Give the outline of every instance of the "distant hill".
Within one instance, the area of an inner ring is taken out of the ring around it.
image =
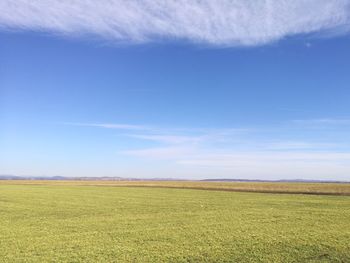
[[[149,178],[147,179],[143,178],[139,178],[117,177],[75,177],[53,176],[25,176],[5,175],[0,175],[0,180],[68,180],[97,181],[149,181],[180,181],[188,181],[186,180],[175,179],[169,178]]]
[[[350,183],[350,181],[343,181],[321,180],[309,180],[301,179],[279,180],[267,180],[255,179],[257,180],[251,179],[233,179],[223,178],[211,179],[193,180],[170,178],[139,178],[117,177],[75,177],[53,176],[48,177],[44,176],[26,176],[4,175],[0,175],[0,180],[70,180],[93,181],[192,181],[215,182],[284,182],[317,183]]]
[[[23,178],[19,176],[9,175],[0,175],[0,180],[22,180]]]

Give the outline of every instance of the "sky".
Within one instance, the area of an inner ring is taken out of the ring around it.
[[[37,176],[110,176],[144,178],[168,178],[191,179],[217,178],[277,180],[281,179],[350,180],[350,1],[346,0],[214,1],[154,1],[31,0],[0,0],[0,175]]]

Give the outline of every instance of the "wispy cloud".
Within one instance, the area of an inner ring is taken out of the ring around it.
[[[350,168],[349,160],[350,162],[350,153],[334,152],[331,153],[327,152],[288,152],[282,151],[277,153],[273,152],[253,152],[236,152],[231,152],[224,153],[204,154],[199,154],[191,156],[194,159],[180,160],[180,162],[188,164],[195,164],[207,166],[237,166],[242,165],[247,166],[255,163],[256,164],[263,165],[275,163],[276,165],[284,163],[295,165],[302,163],[307,163],[312,162],[316,163],[327,162],[346,162]],[[181,159],[181,155],[177,157]]]
[[[327,129],[325,134],[323,126],[316,127],[305,125],[305,123],[339,124],[346,123],[346,119],[328,119],[291,121],[292,125],[300,128],[292,130],[290,125],[285,126],[285,122],[279,125],[267,126],[261,128],[215,128],[208,129],[197,127],[165,127],[154,125],[119,124],[113,123],[71,123],[70,125],[114,130],[118,137],[113,137],[113,140],[122,140],[123,148],[114,150],[122,156],[137,162],[152,164],[156,167],[163,165],[171,165],[168,172],[172,174],[172,169],[180,170],[186,173],[194,173],[198,175],[218,177],[222,176],[246,178],[315,178],[332,179],[333,174],[348,181],[350,172],[350,146],[346,134],[335,134],[333,129]],[[282,138],[275,137],[280,133],[284,134]],[[344,130],[342,125],[339,129]]]
[[[105,128],[109,129],[126,130],[146,130],[150,128],[145,126],[140,125],[124,124],[117,123],[119,124],[113,123],[70,123],[68,122],[63,124],[68,125],[77,126],[94,127]]]
[[[122,135],[137,139],[169,144],[177,144],[196,143],[208,141],[221,141],[223,142],[238,135],[247,133],[252,131],[251,129],[239,128],[218,128],[220,129],[191,127],[191,128],[168,127],[153,125],[141,125],[121,123],[92,123],[70,122],[63,122],[64,125],[88,127],[94,127],[108,129],[125,130],[129,131],[133,133],[121,134]]]
[[[217,174],[224,174],[242,178],[248,177],[263,178],[304,178],[333,179],[336,177],[345,180],[350,180],[350,154],[338,152],[284,152],[282,151],[277,153],[267,152],[235,152],[223,154],[205,154],[193,155],[192,158],[182,159],[180,158],[177,162],[180,164],[210,170],[217,171]]]
[[[157,162],[167,161],[169,163],[178,164],[177,169],[186,170],[211,177],[258,178],[267,178],[271,179],[292,178],[329,179],[340,178],[343,180],[350,180],[350,152],[344,152],[322,151],[314,152],[310,152],[303,150],[292,152],[286,150],[272,151],[236,151],[233,149],[226,150],[218,149],[202,149],[197,147],[169,146],[168,147],[150,148],[128,151],[122,153],[130,156],[148,160],[153,160]],[[168,171],[169,175],[173,172]]]
[[[48,31],[70,36],[75,36],[83,34],[90,34],[114,41],[138,43],[156,41],[167,39],[181,39],[193,42],[214,45],[239,46],[260,45],[276,41],[285,37],[294,35],[321,32],[329,34],[344,34],[349,32],[350,12],[349,0],[270,0],[260,1],[238,0],[234,1],[228,0],[202,0],[180,0],[176,1],[152,0],[139,1],[135,0],[126,1],[122,0],[76,0],[72,1],[64,0],[1,0],[0,5],[0,27],[11,29]]]
[[[311,142],[293,141],[283,141],[281,142],[275,142],[269,143],[266,147],[266,149],[271,150],[302,150],[300,149],[307,150],[314,150],[323,149],[331,147],[336,147],[337,145],[336,144],[328,143],[315,143]]]
[[[192,155],[196,152],[196,149],[189,146],[169,146],[165,147],[157,147],[142,149],[132,150],[121,152],[124,154],[136,157],[146,158],[159,159],[157,160],[162,159],[175,160],[179,158],[184,158],[188,157]]]
[[[134,134],[132,135],[127,135],[130,137],[144,140],[148,140],[161,143],[172,144],[191,144],[201,142],[199,141],[204,140],[204,136],[191,136],[171,135],[140,135]]]

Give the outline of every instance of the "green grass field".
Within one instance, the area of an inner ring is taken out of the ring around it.
[[[160,188],[65,185],[44,185],[29,185],[8,182],[0,184],[0,262],[350,262],[350,196],[253,193]]]
[[[99,180],[91,181],[82,180],[78,181],[68,180],[61,180],[57,181],[49,180],[5,180],[0,181],[0,185],[10,184],[23,185],[40,185],[83,186],[95,186],[128,187],[143,187],[166,188],[188,189],[211,190],[226,191],[247,192],[270,193],[310,194],[321,195],[346,195],[350,196],[350,183],[293,183],[271,182],[219,182],[197,181],[103,181]]]

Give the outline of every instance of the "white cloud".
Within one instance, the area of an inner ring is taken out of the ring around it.
[[[196,147],[174,146],[169,147],[151,148],[142,149],[123,152],[125,154],[135,157],[154,161],[158,164],[164,161],[179,165],[172,168],[178,170],[196,172],[197,176],[204,177],[220,178],[225,177],[232,178],[248,178],[281,179],[285,178],[294,179],[298,178],[309,179],[317,179],[332,180],[337,179],[350,181],[350,154],[347,152],[314,152],[300,151],[296,152],[280,151],[276,152],[266,151],[255,152],[239,151],[221,151],[217,149],[205,150]],[[169,169],[166,174],[172,174],[173,170]],[[194,176],[192,173],[188,176]]]
[[[133,162],[140,162],[139,169],[147,164],[154,170],[160,166],[165,165],[166,176],[173,176],[174,172],[178,171],[189,176],[205,177],[266,178],[272,179],[291,178],[318,179],[333,179],[350,180],[350,154],[348,141],[346,136],[342,135],[338,138],[326,136],[321,132],[324,128],[312,129],[312,136],[301,137],[294,130],[288,131],[289,127],[280,126],[266,127],[262,130],[256,129],[232,129],[228,128],[204,129],[194,127],[180,128],[163,127],[152,125],[112,124],[76,123],[72,125],[88,126],[107,129],[116,129],[116,133],[120,135],[124,145],[130,143],[126,148],[118,150],[120,154]],[[311,131],[304,122],[309,123],[343,124],[348,121],[344,119],[317,119],[315,120],[293,121],[292,124],[302,124],[302,131]],[[284,133],[284,138],[275,138],[278,133]],[[119,129],[131,131],[127,134],[120,133]]]
[[[219,166],[223,167],[244,166],[248,166],[253,164],[266,165],[277,164],[275,165],[286,164],[291,164],[293,165],[311,163],[347,163],[350,169],[350,153],[328,152],[289,152],[281,151],[277,153],[271,152],[239,152],[208,154],[201,154],[193,155],[191,160],[181,160],[181,156],[177,156],[180,160],[181,163],[201,165],[206,166]]]
[[[186,166],[201,168],[206,170],[210,169],[220,175],[238,178],[262,178],[277,179],[286,178],[323,179],[332,180],[337,179],[350,181],[350,153],[322,152],[314,153],[304,152],[291,153],[282,151],[277,153],[265,152],[252,152],[248,153],[240,152],[224,154],[199,155],[186,159],[179,159],[178,163]]]
[[[271,150],[298,150],[303,149],[307,150],[307,149],[311,150],[316,149],[325,149],[332,147],[337,147],[338,145],[330,143],[317,143],[298,141],[283,141],[281,142],[277,142],[269,143],[266,147],[266,149]]]
[[[118,42],[130,42],[134,43],[156,41],[164,39],[181,39],[203,44],[234,46],[260,45],[276,41],[285,37],[300,34],[322,32],[329,34],[344,34],[349,32],[350,12],[349,0],[206,0],[168,0],[146,0],[142,1],[134,0],[34,0],[0,0],[0,27],[12,29],[48,31],[70,36],[85,34],[96,35],[106,39]]]
[[[152,148],[133,150],[125,151],[122,153],[128,155],[132,156],[145,158],[160,159],[176,159],[180,157],[180,155],[183,159],[184,157],[194,153],[195,150],[192,148],[184,146],[173,146],[169,147],[166,147]]]
[[[148,140],[161,143],[172,144],[185,144],[189,143],[190,144],[197,143],[204,139],[204,135],[203,137],[199,136],[192,136],[172,135],[138,135],[134,134],[136,135],[129,135],[129,137],[131,137],[144,140]]]
[[[145,130],[149,129],[148,127],[140,125],[125,124],[105,123],[63,123],[66,125],[78,126],[95,127],[111,129],[124,130]]]

